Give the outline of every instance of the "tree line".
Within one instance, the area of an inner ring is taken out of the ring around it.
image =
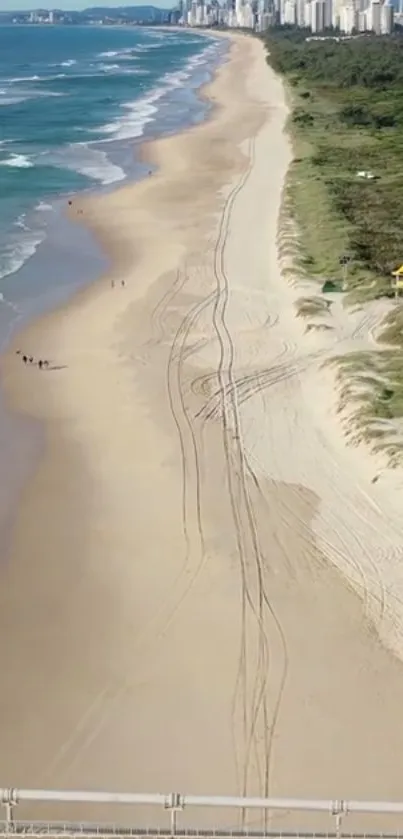
[[[309,164],[315,177],[321,179],[334,209],[349,229],[349,250],[359,268],[384,278],[389,278],[391,270],[403,261],[403,246],[400,221],[403,216],[403,38],[400,33],[383,37],[368,35],[346,39],[311,40],[303,30],[283,28],[269,31],[265,38],[269,62],[275,71],[285,76],[293,92],[294,107],[291,120],[291,127],[298,146],[298,139],[304,138],[304,148],[310,147]],[[357,177],[358,170],[370,170],[375,177],[365,182]]]

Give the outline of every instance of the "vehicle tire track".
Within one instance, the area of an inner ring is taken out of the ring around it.
[[[245,185],[252,171],[254,159],[254,142],[252,138],[249,149],[249,166],[237,185],[228,196],[221,220],[214,257],[214,270],[218,290],[213,313],[213,322],[220,345],[220,358],[217,373],[219,383],[221,416],[224,450],[230,500],[236,535],[241,574],[242,625],[241,632],[241,646],[238,673],[234,691],[233,708],[233,722],[239,682],[242,684],[243,728],[243,779],[242,794],[247,795],[252,744],[257,756],[259,751],[255,736],[259,712],[263,712],[264,746],[264,771],[257,774],[264,775],[263,795],[268,790],[270,770],[271,750],[267,737],[268,710],[266,692],[269,669],[269,647],[263,615],[263,604],[268,605],[263,585],[262,559],[258,541],[257,527],[247,485],[246,464],[243,448],[237,400],[237,390],[233,375],[234,355],[233,341],[226,322],[226,312],[229,296],[228,279],[225,272],[224,255],[230,219],[236,197]],[[252,707],[248,710],[246,693],[247,677],[247,645],[245,612],[248,603],[258,627],[258,651],[252,698]],[[247,552],[244,545],[242,521],[245,516],[258,582],[258,608],[254,604],[248,582]],[[277,713],[272,717],[271,738],[273,739],[283,690],[282,686],[277,705]]]

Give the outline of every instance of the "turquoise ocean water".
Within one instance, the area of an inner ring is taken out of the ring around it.
[[[205,108],[195,94],[197,87],[204,82],[223,51],[223,44],[191,33],[134,28],[84,27],[8,26],[0,28],[0,294],[4,294],[4,280],[10,290],[10,276],[19,271],[32,257],[51,230],[55,231],[54,215],[58,198],[81,189],[117,184],[128,176],[134,177],[141,172],[135,161],[135,144],[145,137],[173,131],[203,118]]]

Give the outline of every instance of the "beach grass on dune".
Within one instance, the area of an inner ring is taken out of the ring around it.
[[[320,315],[326,317],[329,313],[331,302],[319,297],[314,297],[301,297],[296,301],[297,317],[306,318],[311,316]]]
[[[403,262],[403,240],[401,234],[401,220],[403,213],[403,40],[401,36],[359,38],[340,43],[333,40],[307,41],[303,32],[290,29],[271,32],[266,38],[269,63],[286,78],[292,111],[288,123],[294,150],[294,160],[289,171],[279,223],[279,250],[285,262],[285,275],[296,285],[301,279],[317,283],[318,293],[309,298],[303,296],[296,303],[298,316],[310,319],[320,314],[325,329],[328,309],[325,293],[329,284],[342,293],[343,304],[347,306],[363,305],[373,300],[390,299],[392,308],[377,333],[379,351],[353,354],[337,360],[340,389],[340,409],[347,412],[347,430],[353,442],[367,441],[378,451],[384,451],[392,465],[403,462],[403,434],[399,423],[403,415],[403,306],[393,301],[394,293],[391,287],[391,272]],[[394,392],[387,399],[385,390]]]

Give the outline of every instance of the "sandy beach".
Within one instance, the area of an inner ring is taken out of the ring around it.
[[[335,409],[334,372],[320,364],[337,351],[368,344],[380,310],[347,314],[336,309],[337,343],[327,333],[306,333],[294,313],[299,288],[282,277],[276,239],[282,191],[292,152],[285,131],[287,109],[283,88],[266,63],[261,42],[234,35],[230,56],[205,93],[217,105],[209,121],[180,135],[149,143],[143,154],[158,170],[144,181],[92,199],[77,197],[73,206],[113,258],[113,270],[63,308],[39,320],[18,337],[18,346],[50,359],[55,369],[44,372],[21,365],[13,345],[3,363],[3,382],[11,409],[45,423],[47,450],[21,499],[0,589],[0,624],[3,641],[0,729],[0,772],[3,786],[259,795],[401,800],[403,649],[401,475],[384,473],[372,484],[380,467],[366,451],[347,448]],[[183,813],[181,825],[237,824],[236,813]],[[61,816],[129,818],[126,814],[76,808]],[[306,816],[273,823],[316,826],[320,821]],[[157,822],[156,813],[133,815],[136,823]],[[367,818],[358,825],[379,828],[381,820]],[[250,814],[250,823],[258,827],[262,820]],[[359,824],[350,817],[346,830]]]

